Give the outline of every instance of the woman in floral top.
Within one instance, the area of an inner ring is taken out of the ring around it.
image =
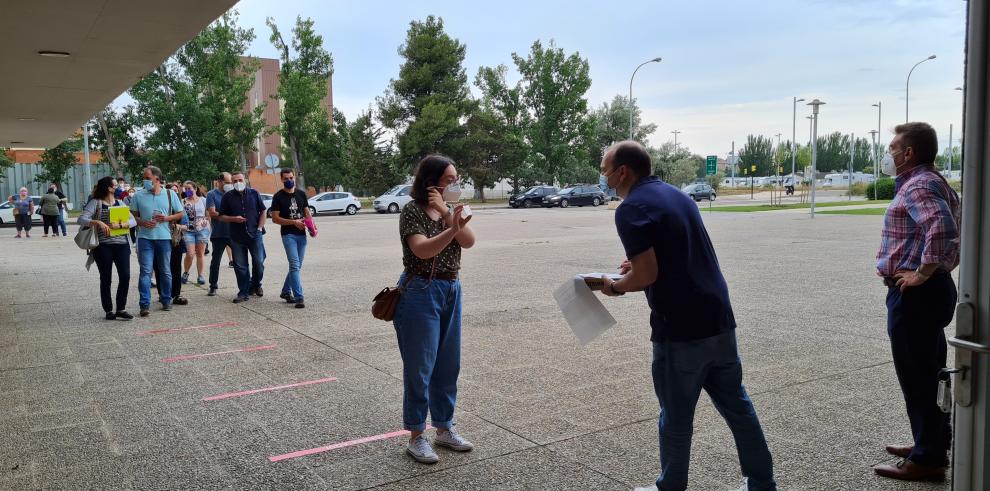
[[[399,224],[405,270],[399,281],[404,288],[393,320],[403,364],[404,397],[403,406],[404,427],[411,432],[407,453],[420,463],[436,463],[439,459],[425,435],[427,412],[437,433],[433,443],[460,452],[473,450],[473,445],[458,434],[454,427],[454,412],[460,363],[461,327],[461,287],[458,277],[462,249],[472,247],[475,242],[474,231],[468,226],[471,216],[465,216],[463,205],[450,206],[446,203],[457,202],[460,196],[457,171],[452,160],[441,155],[431,155],[423,159],[418,165],[411,193],[413,199],[402,211]]]
[[[206,210],[206,201],[202,194],[198,185],[192,181],[186,181],[183,185],[184,206],[189,222],[188,229],[183,235],[186,251],[184,266],[184,271],[182,275],[182,284],[188,281],[189,273],[194,257],[196,261],[197,276],[197,284],[202,285],[206,283],[203,275],[205,250],[210,239],[210,220]]]

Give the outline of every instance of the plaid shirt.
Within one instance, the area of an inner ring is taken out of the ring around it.
[[[952,271],[959,263],[960,200],[955,191],[930,167],[920,165],[896,178],[896,194],[885,214],[880,251],[877,255],[877,269],[880,276],[893,276],[898,270],[914,270],[925,264],[938,264],[941,270]]]

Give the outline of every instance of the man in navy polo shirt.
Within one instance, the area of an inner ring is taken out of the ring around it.
[[[689,459],[695,409],[701,390],[705,390],[733,433],[743,473],[750,491],[776,489],[770,452],[754,408],[742,383],[742,370],[735,337],[735,322],[725,281],[697,206],[687,194],[653,176],[650,156],[643,146],[633,141],[622,141],[608,149],[601,164],[602,175],[624,200],[616,211],[615,223],[628,260],[619,267],[624,277],[612,283],[606,276],[603,293],[611,297],[644,290],[650,307],[653,349],[652,371],[655,391],[661,408],[658,426],[661,468],[655,487],[637,489],[682,490],[687,488]]]
[[[234,189],[224,194],[219,207],[219,219],[229,224],[230,242],[235,264],[235,274],[238,285],[238,295],[232,302],[240,303],[248,300],[250,295],[263,296],[262,283],[266,253],[264,246],[263,235],[266,216],[265,212],[266,208],[259,194],[256,190],[247,187],[243,173],[238,172],[231,175]],[[250,252],[251,258],[250,270],[247,257]]]

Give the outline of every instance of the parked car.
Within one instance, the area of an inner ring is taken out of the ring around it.
[[[515,208],[521,207],[526,208],[533,206],[542,206],[544,197],[551,196],[557,193],[557,188],[552,186],[533,186],[521,193],[511,196],[509,200],[510,207]]]
[[[319,213],[332,213],[354,215],[361,209],[361,201],[348,192],[324,192],[309,198],[309,206],[311,214],[315,215]]]
[[[605,193],[596,185],[578,185],[563,189],[554,195],[548,196],[543,199],[542,207],[558,207],[565,208],[571,205],[580,206],[588,205],[597,206],[605,202],[606,198]]]
[[[380,213],[398,213],[408,202],[412,201],[410,193],[412,185],[399,185],[394,187],[387,192],[375,199],[373,203],[373,208]]]
[[[8,201],[3,201],[0,205],[0,224],[13,224],[15,223],[13,212],[14,205]],[[32,223],[42,223],[43,220],[40,214],[40,204],[41,196],[31,196],[35,206],[35,211],[32,217]]]
[[[696,201],[701,201],[703,198],[713,202],[716,198],[716,194],[713,188],[707,184],[690,184],[683,187],[682,191],[689,195]]]

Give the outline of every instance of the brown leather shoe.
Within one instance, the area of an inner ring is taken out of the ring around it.
[[[908,459],[905,459],[895,464],[885,464],[877,465],[874,469],[875,473],[881,476],[906,481],[941,481],[945,480],[945,467],[931,467],[915,463]]]
[[[885,448],[888,453],[895,456],[900,457],[904,459],[908,458],[913,449],[913,445],[887,445]]]

